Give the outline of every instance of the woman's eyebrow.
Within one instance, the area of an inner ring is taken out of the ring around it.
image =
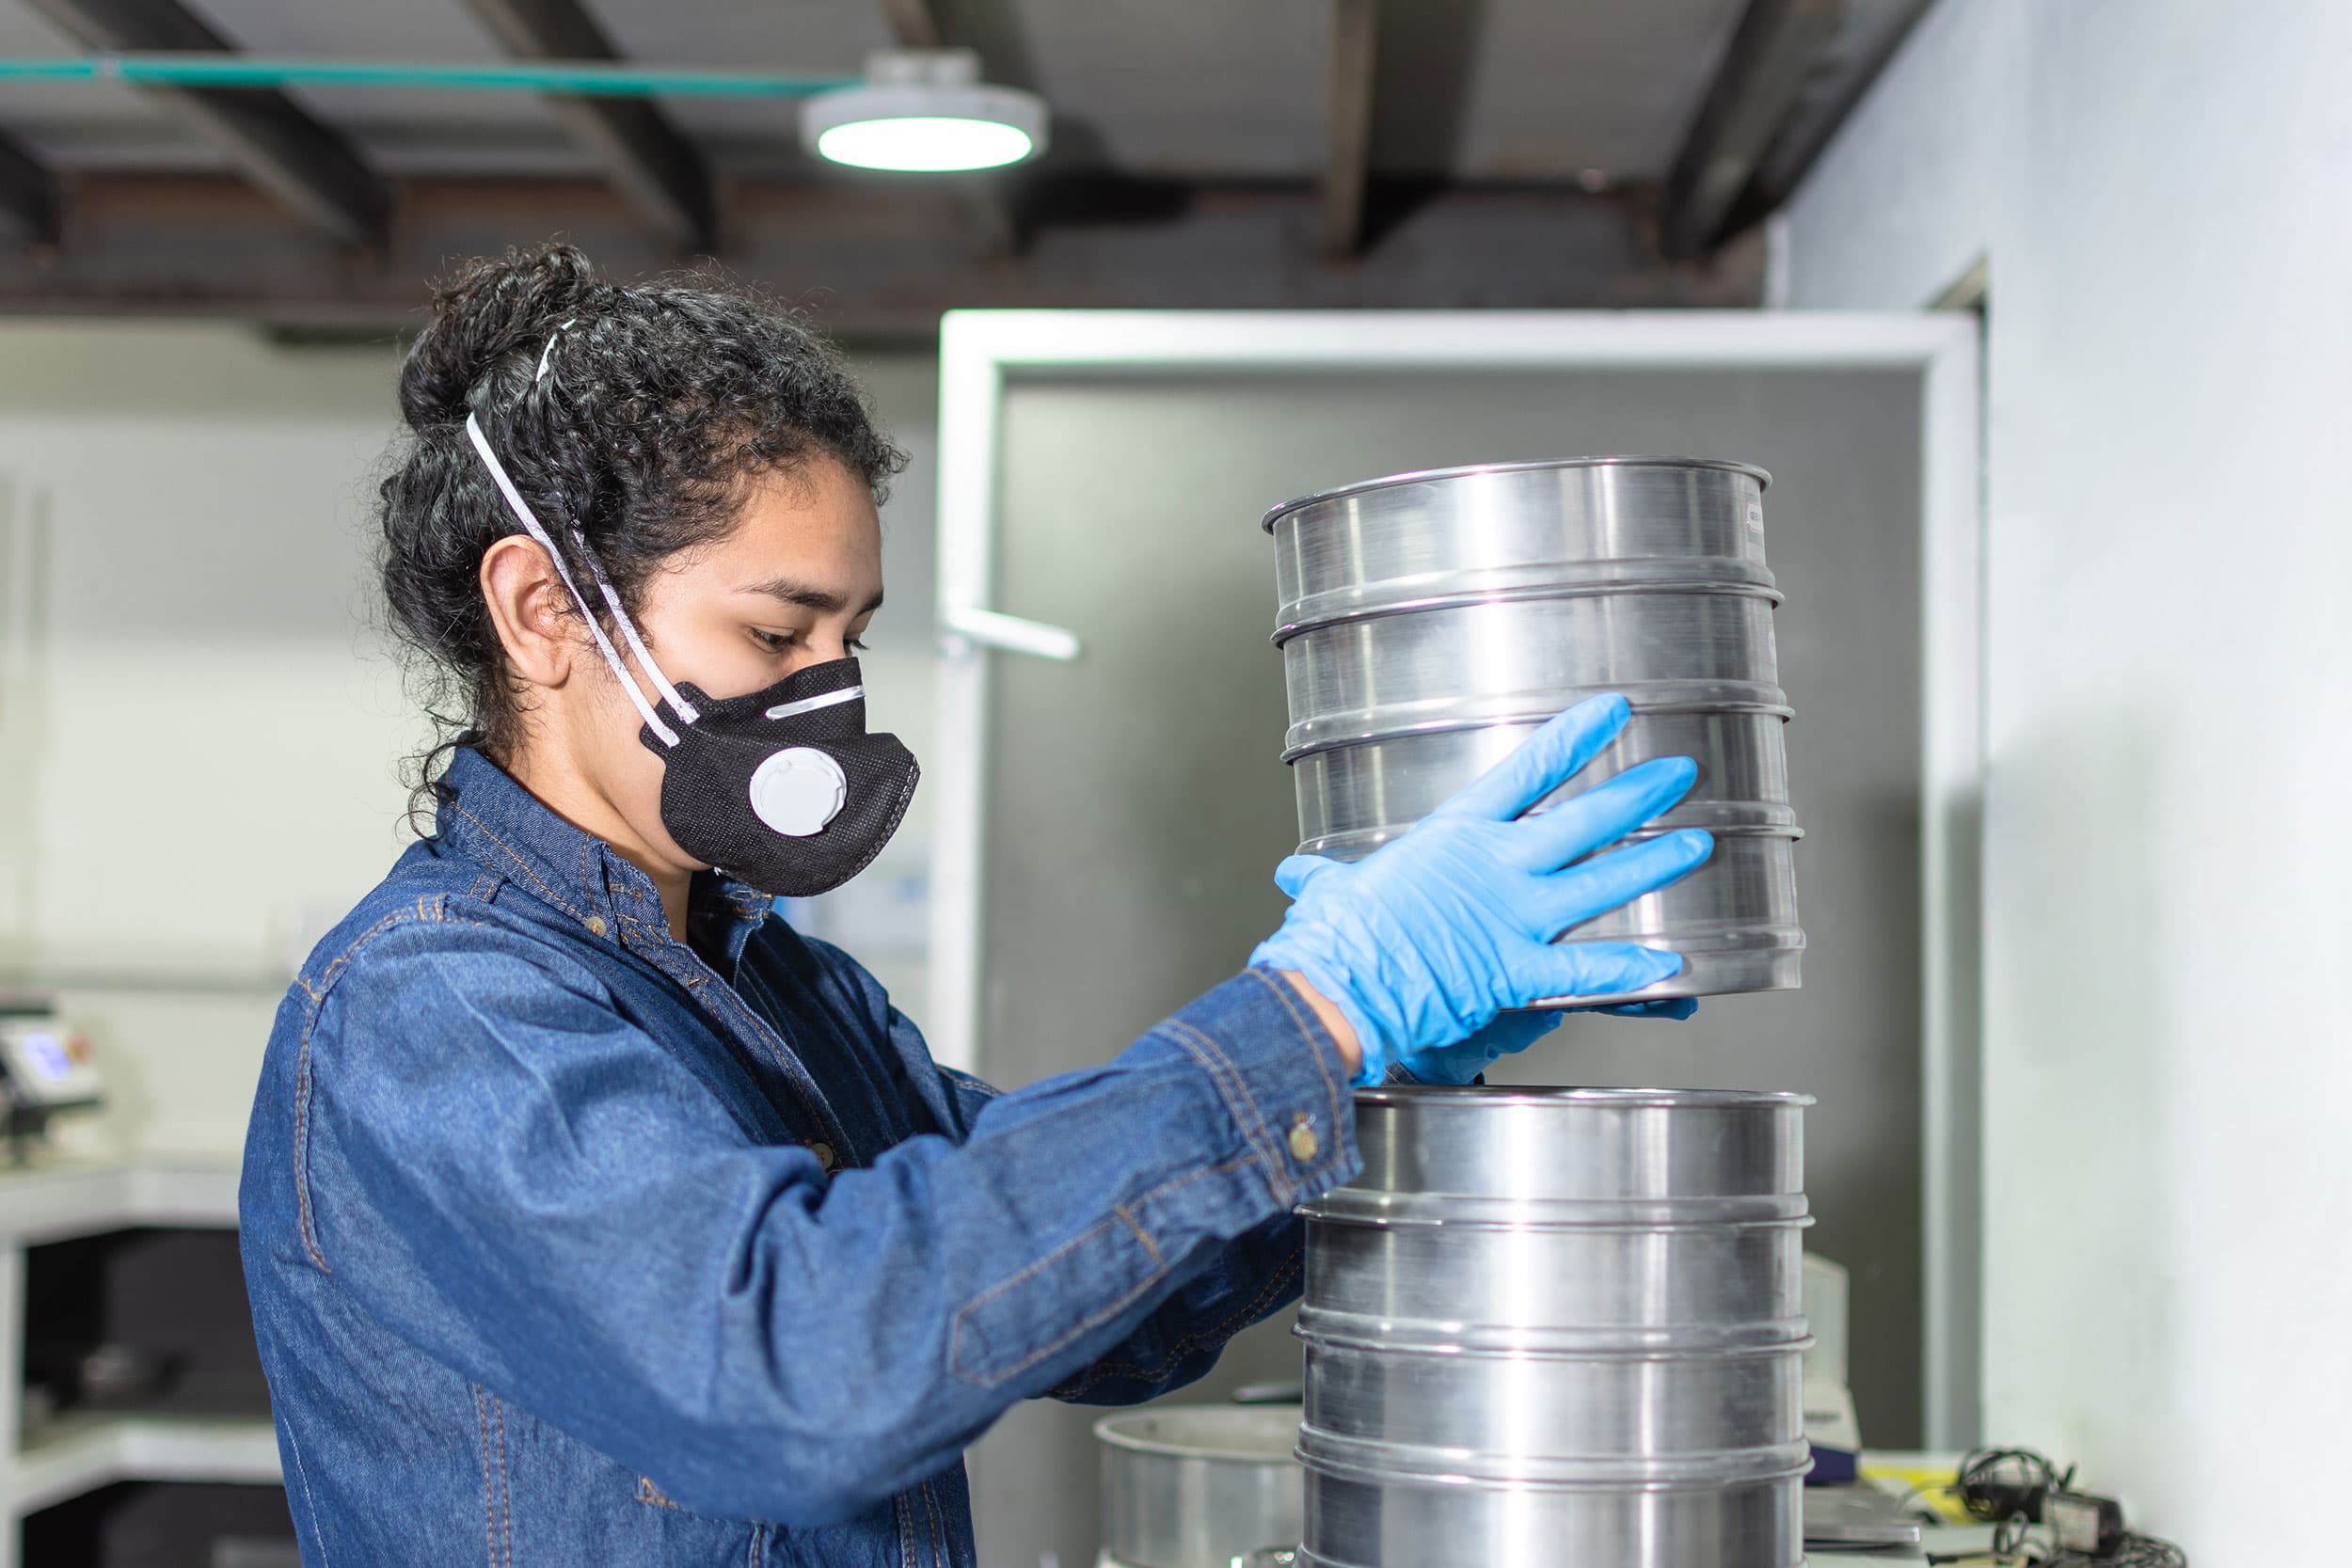
[[[763,594],[795,606],[810,609],[824,613],[837,613],[848,608],[849,599],[837,592],[780,578],[764,582],[742,585],[737,593]],[[859,613],[871,614],[882,605],[884,594],[878,591]]]

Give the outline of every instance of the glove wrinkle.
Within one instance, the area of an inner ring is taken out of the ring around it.
[[[1521,814],[1548,798],[1617,736],[1630,713],[1622,697],[1602,697],[1579,705],[1547,723],[1509,756],[1391,843],[1353,863],[1293,855],[1277,866],[1276,883],[1294,901],[1281,927],[1251,957],[1254,963],[1298,971],[1340,1009],[1357,1033],[1362,1058],[1358,1084],[1376,1084],[1399,1065],[1422,1082],[1467,1084],[1501,1053],[1523,1049],[1558,1023],[1557,1014],[1498,1014],[1551,997],[1635,992],[1681,970],[1680,956],[1627,942],[1552,942],[1574,927],[1687,875],[1711,855],[1712,838],[1702,831],[1679,830],[1605,854],[1597,853],[1680,801],[1697,775],[1689,758],[1655,759],[1534,816]]]

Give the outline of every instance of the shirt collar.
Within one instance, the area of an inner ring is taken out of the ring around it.
[[[564,820],[479,750],[463,746],[455,751],[441,780],[445,797],[437,813],[437,837],[496,875],[580,923],[596,935],[636,933],[663,941],[668,937],[658,891],[649,876],[603,841]],[[771,896],[723,875],[704,872],[693,879],[689,902],[689,924],[710,937],[732,963],[772,905]]]

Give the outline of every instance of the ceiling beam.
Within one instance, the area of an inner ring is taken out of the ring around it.
[[[1725,229],[1734,232],[1781,206],[1795,191],[1931,5],[1931,0],[1849,0],[1836,37],[1823,52],[1821,66],[1811,74],[1728,217]]]
[[[1050,201],[1023,253],[1000,258],[957,186],[744,177],[730,187],[725,266],[804,305],[826,329],[848,338],[928,339],[946,309],[990,307],[1168,309],[1545,308],[1755,305],[1760,293],[1760,246],[1748,245],[1696,267],[1661,265],[1626,202],[1551,187],[1452,186],[1398,218],[1392,238],[1346,268],[1300,266],[1298,238],[1315,223],[1319,195],[1311,185],[1194,185],[1131,221],[1055,221]],[[358,255],[290,218],[247,184],[224,177],[89,174],[76,177],[69,235],[54,258],[0,247],[0,313],[208,316],[300,326],[413,330],[428,299],[426,282],[462,259],[566,236],[616,279],[667,271],[676,261],[607,182],[415,177],[402,182],[401,219],[384,250]],[[1059,177],[1036,174],[1036,189],[1049,195]]]
[[[1372,141],[1379,0],[1332,0],[1326,112],[1326,151],[1320,187],[1320,230],[1323,248],[1327,256],[1343,258],[1354,255],[1361,245]]]
[[[344,242],[373,243],[384,237],[388,201],[383,185],[344,137],[314,119],[284,92],[266,88],[202,89],[150,86],[141,89],[219,145],[246,176],[308,222]],[[234,52],[234,45],[177,0],[28,0],[33,8],[88,48],[114,52]]]
[[[1670,173],[1660,220],[1660,246],[1669,260],[1691,260],[1705,254],[1723,237],[1731,211],[1795,106],[1839,30],[1848,0],[1750,0]]]
[[[710,251],[717,244],[717,203],[710,170],[700,150],[658,104],[644,100],[548,94],[545,101],[572,137],[596,154],[623,196],[673,243],[696,251]],[[606,33],[578,0],[463,0],[466,7],[511,55],[523,58],[620,59]]]
[[[14,230],[20,237],[42,244],[56,243],[60,233],[61,195],[55,173],[22,143],[0,133],[0,224]]]

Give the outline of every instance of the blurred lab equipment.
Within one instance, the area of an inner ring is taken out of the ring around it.
[[[21,1165],[29,1158],[29,1143],[47,1134],[52,1118],[61,1112],[93,1108],[103,1103],[104,1085],[87,1036],[59,1016],[52,998],[38,994],[0,995],[0,1095],[6,1099],[5,1129],[12,1163]]]
[[[1263,1546],[1296,1544],[1301,1535],[1302,1477],[1294,1450],[1298,1435],[1300,1408],[1295,1399],[1288,1403],[1165,1406],[1103,1418],[1093,1428],[1101,1445],[1104,1553],[1099,1568],[1222,1568]]]
[[[1854,1481],[1857,1477],[1861,1449],[1858,1416],[1849,1384],[1848,1333],[1850,1285],[1848,1270],[1832,1260],[1808,1252],[1803,1259],[1803,1293],[1805,1315],[1815,1341],[1804,1357],[1804,1423],[1813,1460],[1807,1484],[1817,1486]]]
[[[1575,939],[1646,942],[1682,954],[1682,972],[1597,1002],[1795,988],[1804,937],[1797,922],[1793,850],[1800,833],[1789,800],[1782,729],[1791,711],[1778,681],[1772,614],[1781,595],[1765,562],[1761,497],[1771,476],[1745,464],[1682,458],[1597,457],[1486,465],[1390,476],[1305,497],[1274,508],[1263,520],[1277,546],[1278,643],[1283,651],[1290,720],[1283,755],[1294,770],[1303,853],[1352,860],[1402,833],[1565,706],[1602,692],[1624,692],[1635,717],[1582,787],[1661,756],[1695,758],[1699,781],[1678,808],[1633,835],[1640,840],[1697,827],[1716,835],[1714,857],[1703,871],[1577,929]]]

